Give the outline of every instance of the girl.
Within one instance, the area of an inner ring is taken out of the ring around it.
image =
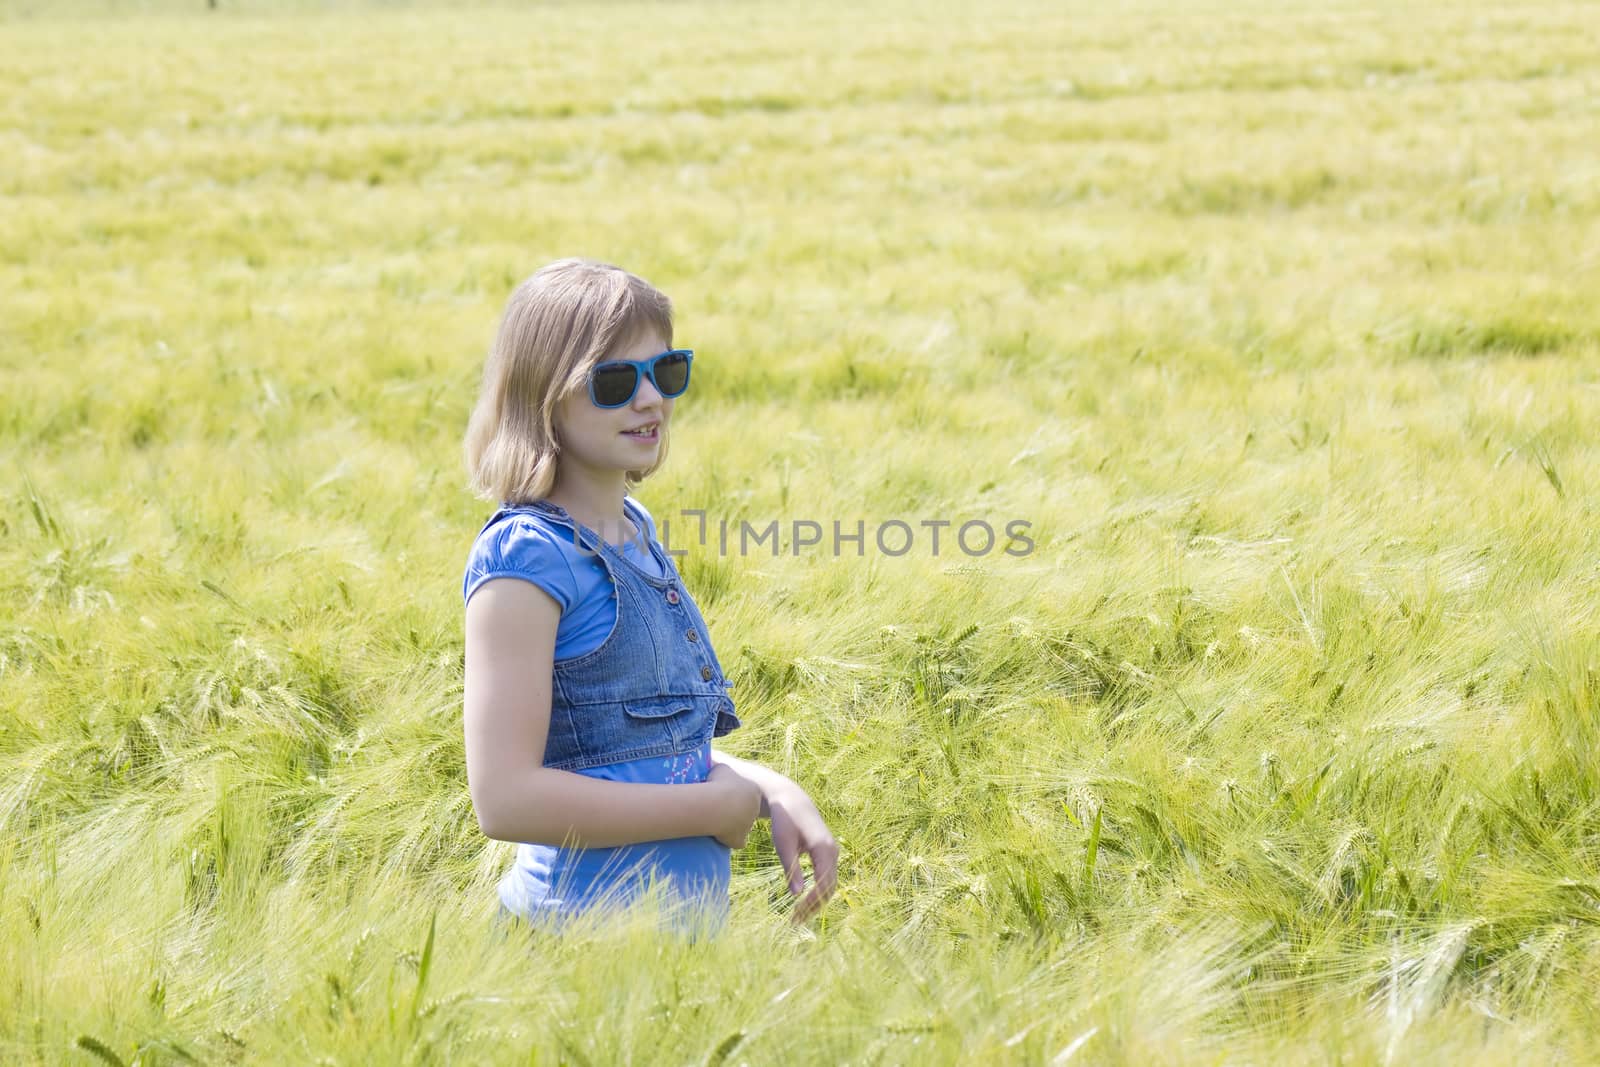
[[[806,888],[799,855],[809,855],[814,884],[790,915],[803,923],[820,909],[835,889],[838,847],[811,799],[794,781],[766,767],[715,751],[710,742],[741,726],[704,620],[656,533],[653,518],[627,491],[664,462],[673,405],[688,387],[693,352],[673,348],[671,302],[647,282],[614,266],[571,258],[545,266],[514,289],[502,317],[464,444],[474,490],[501,505],[476,536],[465,569],[465,745],[469,789],[480,828],[489,837],[518,843],[516,863],[498,886],[504,909],[531,920],[561,920],[602,905],[624,905],[660,882],[679,915],[698,912],[717,930],[727,918],[730,849],[742,847],[756,818],[769,818],[772,839],[795,897]]]

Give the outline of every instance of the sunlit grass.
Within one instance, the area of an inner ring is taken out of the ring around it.
[[[1590,7],[1580,4],[930,7],[635,5],[457,8],[0,3],[0,456],[0,1058],[8,1062],[1019,1062],[1532,1063],[1593,1056],[1600,913],[1600,493],[1600,154]],[[485,349],[509,288],[545,261],[575,253],[627,265],[675,298],[679,342],[697,350],[695,389],[676,409],[669,465],[637,493],[670,530],[747,724],[723,744],[805,784],[844,846],[840,893],[809,931],[794,931],[766,830],[735,856],[733,922],[709,945],[651,938],[647,920],[555,941],[493,926],[494,884],[511,856],[474,824],[461,755],[461,565],[489,506],[467,494],[459,447]],[[963,553],[956,527],[1028,521],[1031,553]],[[896,518],[916,528],[911,552],[886,556],[873,533]],[[781,548],[738,552],[739,527],[776,521]],[[794,523],[819,523],[823,544],[795,553]],[[866,538],[833,554],[832,524]]]

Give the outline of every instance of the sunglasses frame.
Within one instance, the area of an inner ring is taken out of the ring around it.
[[[587,374],[587,387],[590,400],[595,407],[603,409],[614,409],[627,406],[636,396],[640,383],[647,377],[662,399],[674,399],[688,390],[694,352],[690,349],[670,349],[642,360],[624,360],[618,359],[606,360],[596,364]],[[595,379],[598,372],[605,368],[619,365],[631,366],[635,372],[633,387],[625,399],[615,404],[602,404],[595,394]],[[682,389],[669,396],[661,387],[655,376],[655,367],[659,361],[670,356],[685,356],[685,381]]]

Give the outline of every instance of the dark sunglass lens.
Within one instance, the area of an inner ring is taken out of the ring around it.
[[[596,368],[593,375],[593,394],[596,401],[603,406],[619,406],[627,402],[633,395],[638,375],[637,369],[628,364],[606,364]]]
[[[688,383],[690,361],[685,355],[674,354],[657,361],[654,368],[655,379],[660,393],[665,397],[674,397],[684,392]]]

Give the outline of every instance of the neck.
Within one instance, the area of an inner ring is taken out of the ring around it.
[[[555,486],[545,499],[562,508],[577,521],[594,530],[608,542],[619,543],[634,533],[626,518],[623,500],[626,490],[624,476],[619,472],[614,479],[594,479],[565,476],[559,471]]]

